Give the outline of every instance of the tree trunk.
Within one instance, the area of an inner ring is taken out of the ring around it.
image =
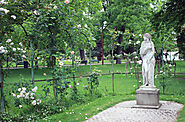
[[[97,49],[96,48],[97,54],[96,52],[97,56],[96,54],[98,61],[101,61],[102,55],[102,51],[101,53],[102,49],[101,50],[102,46],[101,39],[97,42],[96,41]]]
[[[104,65],[104,30],[102,25],[102,65]]]
[[[85,56],[84,49],[80,49],[80,56],[81,60],[85,60]]]
[[[98,61],[101,61],[101,55],[98,55],[97,57]]]
[[[120,55],[121,53],[121,49],[120,45],[117,45],[116,52],[117,55]],[[118,43],[121,44],[122,40],[122,34],[120,34],[118,38]],[[121,64],[121,58],[116,58],[116,64]]]

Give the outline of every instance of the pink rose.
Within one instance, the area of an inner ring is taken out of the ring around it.
[[[22,108],[22,105],[19,105],[19,108]]]
[[[74,52],[74,51],[72,51],[71,53],[73,56]]]
[[[13,96],[16,97],[16,94],[12,93]]]
[[[34,92],[36,92],[38,88],[36,85],[32,90]]]
[[[33,100],[32,104],[35,105],[36,105],[36,100]]]
[[[65,0],[65,3],[68,4],[69,2],[69,0]]]
[[[78,28],[81,28],[81,25],[79,23]]]

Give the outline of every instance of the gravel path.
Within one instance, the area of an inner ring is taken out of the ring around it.
[[[132,108],[136,103],[136,101],[125,101],[103,111],[89,119],[85,122],[175,122],[178,115],[178,113],[184,106],[184,105],[177,103],[169,101],[160,101],[161,105],[162,104],[160,108],[158,109],[148,109],[136,108]]]

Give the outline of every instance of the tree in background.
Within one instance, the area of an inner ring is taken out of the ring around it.
[[[88,48],[89,43],[93,43],[90,45],[94,46],[93,32],[94,26],[90,23],[91,19],[96,12],[101,9],[100,2],[99,0],[84,0],[83,2],[79,1],[71,1],[67,0],[63,1],[57,0],[49,0],[43,1],[37,0],[33,0],[30,2],[23,0],[16,1],[14,0],[10,0],[7,5],[2,5],[10,11],[6,14],[2,14],[0,17],[4,19],[0,19],[1,25],[0,32],[1,36],[0,37],[2,41],[5,38],[7,38],[6,35],[13,38],[15,43],[22,43],[24,48],[30,49],[30,36],[33,40],[33,45],[35,52],[39,52],[39,50],[43,50],[43,52],[50,55],[50,57],[58,51],[66,54],[70,52],[71,50],[75,51],[75,54],[78,54],[79,48]],[[12,14],[16,17],[11,17]],[[85,34],[88,38],[88,39],[84,36]],[[36,54],[35,58],[38,56]],[[5,43],[5,41],[2,42]]]
[[[158,10],[160,11],[155,11],[154,13],[154,17],[152,18],[154,27],[155,25],[156,32],[161,31],[159,30],[164,30],[164,27],[166,31],[162,33],[165,33],[163,34],[162,34],[164,39],[164,36],[170,36],[172,35],[174,39],[176,35],[177,37],[177,45],[179,48],[179,53],[182,53],[184,58],[185,56],[185,44],[184,37],[185,39],[184,29],[182,29],[185,23],[185,10],[184,5],[185,7],[185,1],[183,0],[170,0],[166,1],[162,1],[161,9]],[[176,39],[172,41],[175,42],[176,40]],[[155,4],[158,4],[156,1]]]
[[[148,32],[150,29],[151,25],[149,22],[149,17],[151,16],[151,12],[150,1],[134,0],[127,0],[123,2],[122,0],[103,0],[102,3],[103,9],[98,13],[97,14],[97,18],[96,16],[95,20],[98,24],[98,28],[101,30],[102,36],[101,35],[102,42],[102,46],[104,42],[108,44],[110,38],[106,38],[107,35],[109,35],[105,33],[110,31],[109,30],[115,29],[118,33],[117,34],[117,43],[116,47],[115,52],[117,55],[121,54],[122,49],[121,44],[123,41],[127,41],[133,36],[137,34],[138,35],[141,33]],[[126,32],[129,32],[129,37],[125,38],[123,34]],[[116,63],[121,63],[121,58],[116,58]],[[103,50],[102,48],[102,52],[103,54]]]

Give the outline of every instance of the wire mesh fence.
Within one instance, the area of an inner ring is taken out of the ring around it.
[[[36,94],[41,98],[53,100],[62,99],[62,97],[69,98],[72,96],[74,83],[73,80],[75,80],[75,85],[77,89],[77,94],[82,95],[80,96],[90,95],[90,90],[86,87],[90,84],[88,84],[88,79],[92,76],[88,73],[77,74],[74,78],[74,76],[70,76],[64,80],[69,82],[68,87],[63,96],[61,96],[60,92],[60,87],[62,86],[58,84],[63,83],[59,81],[57,86],[56,79],[52,79],[52,74],[49,74],[50,70],[51,69],[47,69],[43,71],[39,69],[35,71],[35,75],[34,86],[38,86],[38,90]],[[136,90],[142,83],[138,81],[137,77],[135,77],[135,73],[129,73],[127,74],[123,72],[120,72],[121,70],[116,73],[108,73],[111,72],[107,70],[105,74],[100,74],[100,76],[98,76],[99,83],[97,88],[95,89],[96,93],[101,93],[98,95],[106,95],[114,93],[115,94],[128,94],[135,93]],[[31,75],[29,71],[25,69],[22,69],[24,73],[24,75],[19,72],[17,69],[16,73],[18,74],[7,71],[6,74],[8,74],[7,78],[1,84],[1,112],[15,110],[16,102],[16,100],[14,94],[19,95],[20,95],[19,87],[20,88],[26,88],[27,92],[32,91],[33,87],[33,83],[31,79]],[[180,80],[177,80],[175,84],[177,86],[179,86],[178,89],[174,89],[173,77],[168,82],[166,82],[166,94],[179,95],[184,95],[185,91],[184,89],[180,87]],[[162,94],[163,87],[162,89],[161,84],[161,83],[160,79],[156,78],[155,81],[155,85],[159,88],[160,88]],[[141,82],[142,76],[140,71],[139,76]],[[15,81],[15,80],[16,75],[18,77],[19,81]],[[175,73],[178,75],[184,75],[184,73]],[[6,82],[7,79],[10,82]],[[43,75],[38,75],[39,73]],[[84,68],[84,72],[86,71]]]

